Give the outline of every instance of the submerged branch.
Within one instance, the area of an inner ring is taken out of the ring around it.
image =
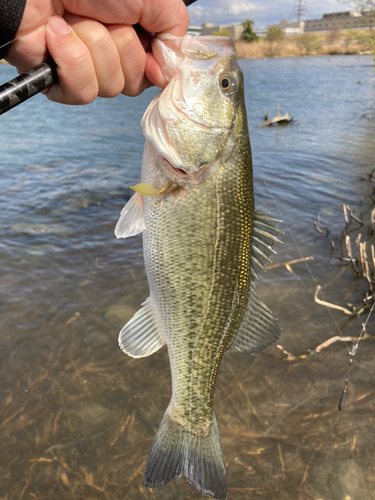
[[[306,257],[289,261],[288,261],[284,263],[273,264],[265,267],[266,270],[268,270],[276,268],[283,266],[289,266],[298,263],[313,260],[314,258],[313,256],[310,256]]]
[[[295,355],[289,352],[280,345],[275,346],[283,353],[284,357],[282,359],[285,361],[295,361],[305,359],[310,356],[316,353],[320,353],[324,349],[337,342],[348,342],[357,343],[360,341],[374,339],[375,336],[370,336],[365,330],[363,335],[359,337],[345,336],[340,336],[338,335],[330,338],[316,347],[315,349],[309,350],[304,354],[299,355]]]
[[[318,294],[321,289],[321,285],[317,285],[317,286],[314,298],[315,302],[320,305],[326,306],[326,307],[334,309],[339,310],[350,316],[356,315],[360,314],[353,311],[351,311],[341,306],[324,301],[318,298]]]

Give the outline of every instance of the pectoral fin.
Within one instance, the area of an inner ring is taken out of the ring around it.
[[[125,206],[122,211],[119,219],[115,228],[115,236],[118,238],[124,238],[128,237],[133,236],[143,231],[144,227],[144,203],[141,194],[135,193],[128,202]]]
[[[136,358],[149,356],[161,348],[165,343],[165,341],[157,323],[152,308],[152,304],[149,296],[142,305],[143,307],[138,311],[134,315],[121,331],[119,335],[119,344],[121,349],[130,356]]]
[[[255,355],[278,340],[281,335],[281,328],[277,319],[269,309],[251,288],[249,295],[247,307],[244,314],[242,322],[232,343],[229,349],[235,351],[245,354]]]

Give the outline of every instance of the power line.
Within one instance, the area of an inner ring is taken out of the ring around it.
[[[296,17],[299,23],[303,18],[304,18],[308,17],[307,8],[305,4],[305,0],[296,0],[296,1],[292,14],[293,18]]]

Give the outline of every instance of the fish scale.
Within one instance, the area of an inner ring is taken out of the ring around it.
[[[244,160],[241,164],[228,162],[221,165],[216,174],[178,200],[159,201],[155,198],[147,200],[146,213],[153,215],[146,219],[146,229],[143,234],[145,263],[150,286],[150,292],[159,315],[164,318],[164,333],[170,356],[174,392],[171,411],[173,419],[188,426],[211,423],[212,404],[215,380],[224,350],[229,346],[236,332],[246,306],[250,277],[250,255],[252,223],[254,208],[252,190],[252,171],[250,147],[246,137],[238,146]],[[231,312],[236,294],[238,298],[234,313]],[[153,180],[145,176],[144,181],[148,182]],[[232,320],[227,324],[229,314]]]

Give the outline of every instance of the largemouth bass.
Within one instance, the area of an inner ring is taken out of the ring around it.
[[[276,318],[255,293],[256,265],[261,268],[273,251],[272,247],[277,238],[276,220],[254,209],[252,161],[244,98],[243,75],[238,65],[232,40],[226,37],[173,37],[168,34],[155,38],[153,51],[169,83],[165,89],[152,101],[143,118],[142,125],[146,140],[142,165],[142,182],[133,188],[136,192],[124,208],[115,231],[117,237],[128,237],[143,231],[144,258],[151,295],[120,333],[119,342],[122,350],[130,356],[141,357],[150,355],[166,344],[170,360],[173,392],[171,400],[152,445],[144,474],[144,485],[151,487],[163,486],[171,480],[186,477],[202,494],[224,500],[227,495],[227,476],[213,405],[214,388],[222,356],[228,349],[254,355],[280,338],[281,330]]]

